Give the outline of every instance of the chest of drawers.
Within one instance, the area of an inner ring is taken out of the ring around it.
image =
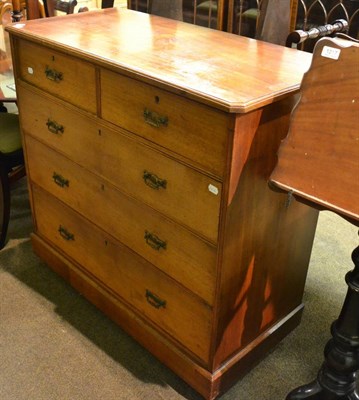
[[[267,180],[276,162],[276,151],[288,128],[289,117],[302,76],[310,62],[310,55],[236,36],[132,11],[111,9],[26,23],[8,28],[11,37],[21,123],[34,225],[32,240],[34,251],[69,282],[207,399],[213,399],[223,392],[300,322],[304,285],[317,217],[315,211],[269,189]]]

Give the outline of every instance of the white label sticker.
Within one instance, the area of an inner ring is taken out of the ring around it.
[[[321,54],[324,57],[329,58],[334,60],[338,60],[341,52],[341,50],[339,49],[327,46],[324,46]]]
[[[219,189],[215,186],[211,184],[209,184],[208,189],[210,192],[216,195],[218,195],[219,191]]]
[[[34,73],[33,68],[29,67],[27,69],[28,73],[32,75]]]

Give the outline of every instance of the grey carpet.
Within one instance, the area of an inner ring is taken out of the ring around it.
[[[12,213],[9,231],[9,241],[0,254],[0,400],[188,400],[201,400],[196,393],[120,329],[47,267],[32,253],[28,235],[32,230],[25,180],[17,184],[12,193]],[[352,266],[350,254],[358,242],[357,229],[333,213],[321,212],[312,255],[304,300],[306,305],[302,323],[295,331],[288,336],[255,368],[223,396],[221,400],[283,400],[289,390],[314,378],[322,361],[323,346],[329,337],[329,325],[338,315],[346,290],[344,275]]]

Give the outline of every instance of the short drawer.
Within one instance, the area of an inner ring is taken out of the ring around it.
[[[89,63],[61,53],[48,48],[25,41],[21,40],[16,43],[19,56],[19,74],[21,79],[73,104],[92,113],[96,113],[97,109],[95,68]]]
[[[152,86],[106,70],[101,70],[101,89],[102,117],[106,120],[137,134],[153,142],[185,157],[202,166],[205,170],[222,177],[224,172],[229,121],[229,116],[225,113]]]
[[[82,168],[33,139],[26,138],[26,142],[28,149],[28,164],[31,180],[105,230],[182,284],[201,297],[209,304],[213,304],[215,286],[216,248],[181,226],[175,223],[143,204],[128,197],[99,177]]]
[[[181,343],[205,362],[208,362],[212,314],[212,309],[196,297],[159,271],[154,268],[147,262],[127,249],[104,232],[93,225],[50,195],[33,186],[33,200],[36,222],[37,233],[78,263],[110,289],[159,327]]]
[[[222,188],[221,183],[160,153],[134,140],[130,137],[100,126],[96,121],[65,109],[65,107],[34,94],[32,97],[29,92],[22,89],[20,99],[22,128],[26,134],[31,134],[58,151],[111,182],[123,192],[130,195],[203,235],[213,242],[217,242],[220,203]],[[39,112],[35,111],[39,106]],[[44,157],[49,158],[45,153]]]

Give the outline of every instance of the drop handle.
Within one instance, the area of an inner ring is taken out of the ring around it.
[[[162,308],[160,307],[165,308],[166,306],[166,301],[161,299],[156,295],[150,291],[151,290],[146,289],[146,297],[147,301],[149,304],[157,309]]]
[[[74,234],[70,233],[67,229],[60,225],[58,229],[59,234],[60,232],[61,237],[68,241],[73,241],[74,239]]]
[[[63,73],[61,72],[59,72],[54,69],[49,68],[49,66],[46,66],[45,71],[44,70],[46,78],[57,83],[60,83],[63,79]]]
[[[54,172],[52,177],[55,183],[59,186],[63,188],[65,187],[69,187],[69,180],[65,178],[59,174],[55,172]]]
[[[162,248],[163,249],[165,250],[167,247],[167,243],[159,238],[159,237],[151,233],[146,230],[145,233],[144,238],[147,244],[154,249],[158,251]]]
[[[59,124],[55,121],[48,118],[47,122],[46,123],[48,129],[51,133],[58,134],[63,134],[64,132],[64,126]]]
[[[143,115],[144,117],[144,121],[148,124],[154,127],[159,128],[162,126],[167,126],[169,121],[168,117],[166,116],[162,116],[157,113],[146,108],[145,107]]]
[[[156,175],[146,170],[145,170],[143,174],[143,178],[146,185],[152,188],[157,190],[161,188],[166,189],[167,185],[167,181],[164,179],[160,178]]]

